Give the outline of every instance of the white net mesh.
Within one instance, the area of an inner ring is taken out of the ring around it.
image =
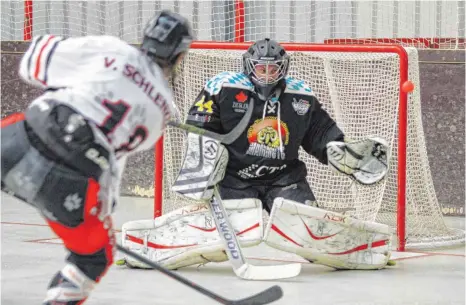
[[[324,106],[349,138],[362,139],[372,135],[380,136],[388,140],[391,146],[390,170],[386,181],[375,186],[362,186],[341,175],[337,175],[301,150],[300,157],[308,166],[308,180],[319,202],[324,208],[343,211],[362,219],[380,222],[396,227],[397,195],[397,171],[399,80],[399,60],[397,54],[316,52],[290,52],[292,57],[290,75],[304,80],[308,83]],[[408,126],[407,173],[407,224],[407,247],[426,247],[457,243],[464,240],[464,232],[446,228],[432,182],[422,126],[417,49],[408,48],[410,66],[409,77],[417,88],[409,97]],[[176,103],[181,113],[185,115],[201,89],[209,78],[223,71],[241,71],[241,51],[193,50],[184,61],[174,87]],[[186,199],[170,191],[172,185],[180,167],[183,156],[185,141],[183,133],[170,127],[165,137],[164,172],[164,191],[163,212],[165,213],[188,203]]]
[[[464,48],[465,26],[465,1],[387,1],[315,1],[276,0],[272,1],[218,1],[85,1],[14,1],[1,1],[1,32],[2,40],[24,40],[25,3],[32,2],[32,35],[48,33],[66,36],[102,34],[115,35],[131,43],[141,42],[141,30],[146,21],[156,12],[162,9],[169,9],[180,13],[191,21],[197,40],[220,41],[253,41],[267,36],[279,41],[290,42],[347,43],[351,40],[355,43],[380,42],[396,42],[418,47],[455,49]],[[234,31],[238,28],[244,28],[240,38]],[[241,19],[239,5],[244,8]]]

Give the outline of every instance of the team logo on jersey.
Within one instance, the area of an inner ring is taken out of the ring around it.
[[[287,124],[282,121],[279,127],[277,117],[270,116],[255,121],[254,124],[249,127],[247,135],[250,145],[246,153],[250,155],[259,156],[272,159],[285,159],[285,147],[288,143],[289,139],[289,132]],[[280,139],[282,143],[280,144]]]
[[[310,102],[306,100],[300,99],[299,100],[299,101],[294,98],[293,99],[292,106],[298,115],[303,115],[307,113],[310,107]]]
[[[245,103],[248,97],[243,91],[240,91],[235,97],[236,101],[233,101],[232,107],[235,112],[243,113],[246,112],[249,106],[249,104],[247,103]]]

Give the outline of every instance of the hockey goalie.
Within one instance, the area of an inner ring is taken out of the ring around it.
[[[254,43],[243,56],[243,72],[222,72],[207,82],[189,111],[187,123],[223,135],[235,129],[249,107],[254,107],[248,125],[233,143],[226,145],[209,138],[188,133],[186,157],[172,190],[198,202],[173,211],[156,219],[127,222],[122,226],[122,245],[170,269],[211,262],[227,261],[226,247],[217,229],[208,203],[214,195],[214,190],[218,190],[218,199],[224,205],[241,247],[251,247],[263,242],[271,247],[296,254],[311,262],[339,269],[383,269],[389,260],[392,232],[386,225],[360,220],[350,216],[321,208],[306,179],[307,169],[304,163],[297,158],[300,147],[338,174],[346,175],[357,183],[368,185],[379,183],[387,173],[388,145],[382,138],[372,137],[356,140],[347,139],[336,123],[322,107],[312,91],[303,81],[287,76],[290,58],[282,46],[273,40],[265,39]],[[142,264],[128,257],[125,262],[130,266],[145,268]],[[264,224],[262,215],[264,208],[270,215],[268,223]]]

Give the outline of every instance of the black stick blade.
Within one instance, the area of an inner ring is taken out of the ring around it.
[[[276,285],[275,285],[257,294],[244,299],[232,301],[227,304],[230,305],[262,305],[271,303],[279,299],[283,296],[283,291],[280,286]]]

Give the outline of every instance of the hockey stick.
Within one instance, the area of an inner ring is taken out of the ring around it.
[[[179,112],[175,107],[177,119],[169,121],[168,125],[193,133],[211,138],[220,142],[227,145],[233,143],[243,132],[246,128],[252,116],[254,105],[254,101],[255,100],[251,99],[249,105],[248,110],[237,125],[227,134],[220,134],[210,131],[188,124],[181,123]]]
[[[269,280],[289,278],[299,275],[301,268],[301,263],[282,265],[278,265],[258,266],[252,265],[246,262],[235,232],[228,218],[226,211],[224,207],[217,186],[214,189],[214,196],[210,202],[210,206],[215,223],[220,236],[224,242],[227,255],[235,273],[240,278],[248,280]]]
[[[283,292],[280,286],[275,285],[255,295],[243,299],[235,300],[230,300],[223,297],[177,274],[131,251],[118,244],[116,245],[117,249],[125,254],[134,258],[153,268],[177,281],[182,283],[190,287],[198,292],[215,300],[220,304],[231,305],[259,305],[271,303],[279,299],[283,296]]]

